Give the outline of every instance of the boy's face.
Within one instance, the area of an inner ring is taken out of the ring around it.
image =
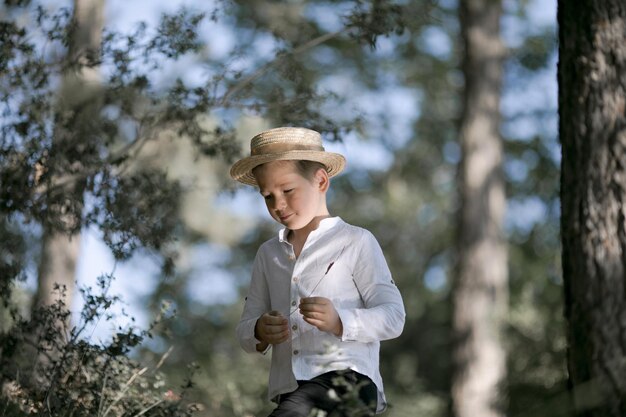
[[[326,172],[322,169],[318,170],[313,179],[307,179],[299,173],[293,162],[287,161],[274,161],[258,167],[254,172],[259,188],[260,194],[264,197],[268,211],[274,219],[291,230],[299,230],[310,224],[316,216],[328,215],[325,196],[329,181]]]

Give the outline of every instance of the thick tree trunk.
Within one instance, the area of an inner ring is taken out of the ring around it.
[[[508,256],[502,226],[506,203],[504,182],[502,172],[503,152],[499,129],[500,114],[499,107],[504,50],[500,36],[500,20],[503,6],[499,0],[461,0],[459,8],[462,37],[465,43],[463,70],[465,78],[464,105],[460,131],[462,151],[459,185],[461,198],[457,276],[453,291],[454,367],[452,385],[452,409],[455,417],[490,417],[501,416],[502,398],[500,394],[506,373],[506,354],[500,338],[502,323],[508,306]]]
[[[73,160],[65,153],[71,150],[72,143],[88,142],[89,134],[88,130],[89,120],[96,118],[99,107],[97,103],[98,68],[88,62],[99,55],[104,12],[104,0],[74,0],[73,29],[71,33],[67,60],[68,64],[59,93],[58,114],[71,114],[76,123],[72,126],[56,126],[51,153],[51,159],[56,157],[55,166],[71,169],[82,162]],[[53,198],[57,202],[51,205],[51,211],[55,211],[58,215],[51,224],[44,224],[41,259],[38,270],[38,287],[33,307],[53,304],[62,293],[54,291],[55,287],[63,288],[63,301],[70,309],[75,287],[75,270],[80,242],[80,214],[83,204],[83,186],[80,181],[64,181],[69,173],[53,169],[49,183],[55,186],[60,183],[67,183],[53,192],[62,193],[64,198]],[[64,203],[71,200],[68,206],[72,210],[67,210]]]
[[[563,249],[562,256],[565,297],[565,315],[567,320],[569,380],[577,415],[611,417],[626,416],[626,139],[626,2],[622,0],[585,0],[578,2],[559,0],[558,9],[560,59],[558,68],[560,132],[562,148],[561,194],[562,208],[561,228]]]

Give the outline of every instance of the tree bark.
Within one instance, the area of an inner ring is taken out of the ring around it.
[[[506,373],[506,354],[500,338],[502,324],[508,303],[508,255],[502,227],[506,201],[502,170],[503,148],[499,132],[500,114],[499,108],[504,50],[500,35],[501,0],[460,0],[459,11],[462,38],[464,42],[463,71],[465,79],[464,104],[460,130],[462,157],[460,165],[459,186],[461,204],[458,246],[458,270],[452,293],[454,346],[453,353],[452,402],[453,415],[457,417],[493,417],[503,415],[501,389]]]
[[[561,193],[562,211],[561,221],[563,274],[567,325],[569,383],[577,416],[626,417],[626,150],[626,3],[622,0],[585,0],[578,2],[558,0],[559,46],[558,80],[559,86],[559,128],[562,147]]]
[[[55,126],[50,159],[55,159],[49,181],[52,185],[63,181],[62,178],[70,174],[57,167],[71,167],[82,162],[73,160],[65,154],[74,145],[89,142],[88,121],[98,117],[99,107],[97,103],[98,67],[92,64],[99,54],[103,26],[104,0],[74,0],[73,20],[67,59],[67,68],[59,91],[58,114],[76,114],[74,126]],[[75,287],[75,271],[80,242],[81,211],[83,206],[83,184],[79,181],[68,181],[66,186],[59,190],[54,191],[64,193],[64,198],[55,198],[56,203],[51,204],[51,211],[56,212],[53,221],[43,225],[42,252],[38,270],[38,286],[33,308],[52,304],[60,298],[70,309]],[[68,211],[63,205],[69,199],[72,209]],[[53,290],[57,286],[64,289],[63,294]]]

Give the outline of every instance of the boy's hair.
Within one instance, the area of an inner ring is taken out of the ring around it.
[[[327,171],[327,169],[325,165],[319,162],[307,160],[281,160],[279,161],[274,161],[282,164],[286,163],[290,164],[295,167],[297,171],[301,176],[310,181],[314,179],[315,173],[320,169]],[[254,176],[256,169],[266,164],[263,164],[256,167],[252,170]]]

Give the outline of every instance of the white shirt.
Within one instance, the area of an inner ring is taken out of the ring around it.
[[[273,346],[268,395],[274,400],[279,394],[291,392],[298,387],[296,380],[307,380],[329,371],[349,368],[369,377],[378,388],[378,413],[387,408],[379,369],[379,341],[397,337],[401,334],[405,319],[405,312],[401,296],[392,278],[381,249],[374,236],[367,230],[347,224],[338,217],[322,219],[317,229],[310,233],[299,257],[295,257],[292,245],[287,240],[288,229],[282,229],[277,236],[261,245],[255,258],[249,290],[242,316],[236,330],[237,336],[243,349],[248,352],[256,352],[256,345],[261,342],[254,337],[255,323],[261,315],[272,310],[280,311],[290,322],[291,340]],[[300,297],[318,296],[330,298],[342,321],[343,331],[341,338],[320,330],[304,321],[298,310]]]

